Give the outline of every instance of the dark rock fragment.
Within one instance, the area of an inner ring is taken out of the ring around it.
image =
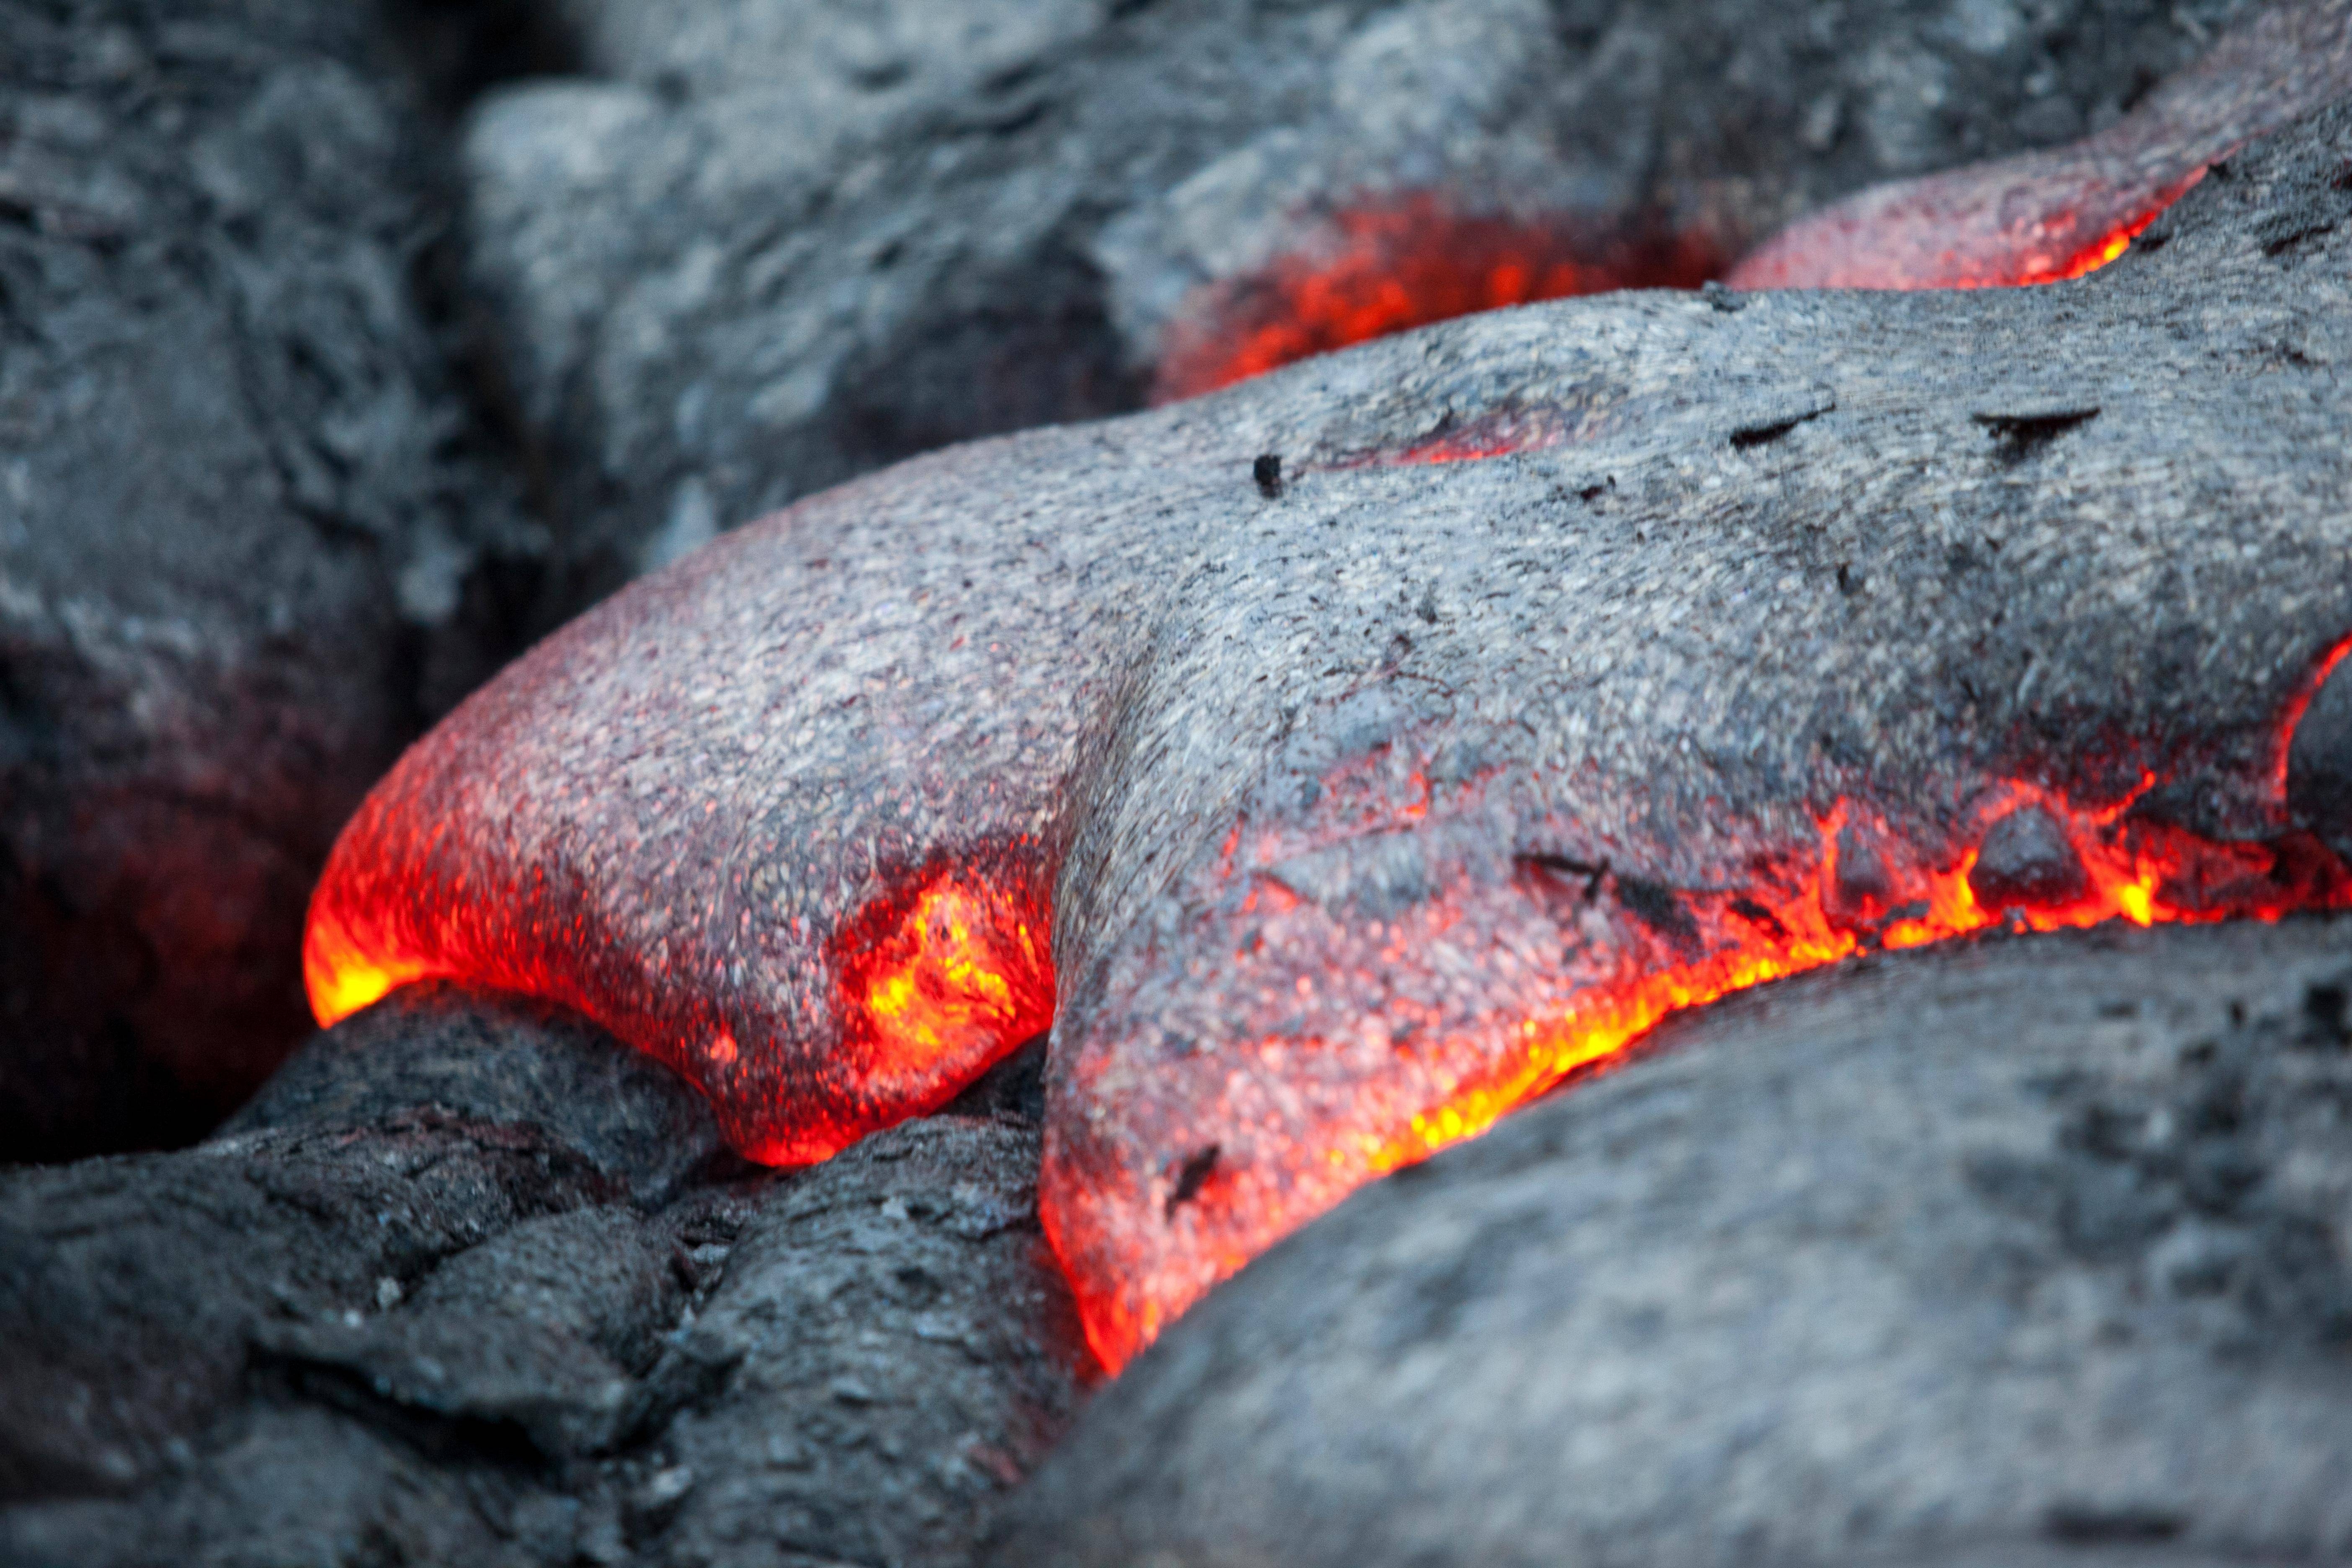
[[[545,1128],[642,1205],[664,1202],[688,1178],[730,1165],[707,1100],[666,1068],[562,1010],[525,998],[478,993],[439,982],[402,988],[373,1007],[316,1037],[217,1134],[220,1139],[290,1126],[368,1126],[405,1108],[431,1106],[490,1122],[525,1121]]]
[[[1034,1220],[1037,1133],[1010,1123],[940,1118],[883,1132],[762,1197],[736,1244],[725,1276],[672,1354],[731,1367],[719,1389],[679,1415],[655,1446],[667,1465],[696,1476],[650,1548],[656,1562],[722,1562],[754,1539],[821,1561],[963,1564],[1003,1487],[1030,1468],[1062,1433],[1090,1369],[1070,1300]]]
[[[33,1568],[172,1563],[429,1562],[451,1568],[841,1561],[962,1564],[999,1497],[1059,1435],[1091,1367],[1035,1215],[1037,1057],[1018,1058],[950,1115],[911,1123],[810,1172],[757,1173],[719,1159],[708,1105],[672,1076],[589,1027],[533,1004],[432,984],[400,994],[314,1041],[230,1128],[197,1150],[0,1174],[0,1561]]]
[[[2287,753],[2286,785],[2288,805],[2299,823],[2312,830],[2341,855],[2352,850],[2352,676],[2340,661],[2319,685],[2293,735]]]
[[[394,1114],[373,1130],[306,1129],[260,1132],[181,1153],[124,1157],[11,1173],[0,1187],[0,1499],[123,1492],[172,1463],[185,1444],[239,1401],[249,1335],[268,1320],[362,1319],[377,1309],[386,1280],[404,1290],[446,1259],[524,1218],[606,1200],[612,1190],[590,1163],[535,1129],[419,1110]]]
[[[1996,820],[1985,834],[1968,881],[1979,905],[1989,910],[2053,908],[2080,900],[2088,890],[2087,873],[2058,819],[2038,805],[2027,805],[2011,811]]]
[[[267,1358],[329,1379],[328,1394],[380,1401],[442,1421],[513,1428],[550,1459],[607,1451],[622,1437],[635,1413],[634,1375],[645,1371],[684,1304],[686,1284],[677,1244],[666,1229],[628,1208],[599,1208],[527,1221],[435,1269],[405,1307],[395,1287],[378,1293],[382,1313],[355,1324],[337,1320],[261,1328],[256,1346]]]
[[[2333,1479],[2351,1465],[2352,1132],[2337,1110],[2352,1093],[2347,1058],[2308,1048],[2307,996],[2352,980],[2352,927],[2306,923],[2094,932],[1904,953],[1754,992],[1664,1026],[1650,1057],[1352,1198],[1210,1296],[1103,1393],[1020,1497],[994,1562],[1034,1568],[1120,1564],[1492,1568],[1589,1561],[2062,1564],[2096,1545],[2124,1563],[2218,1564],[2352,1542],[2352,1507]]]
[[[1875,839],[1850,824],[1841,828],[1834,843],[1834,870],[1830,889],[1829,914],[1850,925],[1865,925],[1885,911],[1896,888],[1889,868]]]

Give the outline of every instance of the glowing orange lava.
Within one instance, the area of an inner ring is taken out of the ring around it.
[[[2200,164],[2179,182],[2162,192],[2152,205],[2088,242],[2053,252],[2033,244],[2023,245],[1997,266],[1929,285],[1962,289],[2032,286],[2080,279],[2117,260],[2161,215],[2205,177],[2206,167]],[[2063,247],[2080,226],[2075,213],[2061,213],[2048,222],[2046,229]]]
[[[1485,1131],[1510,1110],[1577,1071],[1620,1054],[1670,1013],[1836,962],[1870,948],[1909,949],[2004,926],[2014,931],[2052,931],[2123,920],[2140,926],[2249,918],[2273,921],[2291,912],[2352,904],[2352,881],[2332,862],[2305,864],[2272,847],[2216,844],[2168,826],[2120,824],[2128,805],[2156,781],[2150,775],[2130,800],[2097,812],[2076,809],[2053,792],[2019,782],[1985,796],[1974,814],[1984,826],[2018,809],[2040,809],[2061,826],[2086,884],[2078,897],[2050,904],[1981,901],[1973,880],[1979,857],[1973,848],[1947,868],[1906,868],[1885,902],[1893,914],[1874,924],[1857,927],[1835,916],[1838,839],[1855,813],[1844,801],[1823,824],[1817,868],[1790,894],[1751,889],[1752,911],[1722,923],[1735,940],[1700,961],[1645,973],[1625,973],[1560,1016],[1527,1022],[1525,1058],[1412,1121],[1409,1132],[1384,1144],[1373,1164],[1384,1173]]]
[[[842,934],[835,943],[845,1015],[853,1020],[849,1047],[861,1056],[860,1069],[885,1095],[920,1095],[915,1078],[930,1079],[943,1061],[974,1061],[983,1067],[1008,1049],[1045,1031],[1052,1022],[1055,991],[1049,923],[1043,911],[995,888],[940,872],[901,909],[881,906]]]
[[[1727,889],[1664,889],[1592,868],[1584,897],[1616,933],[1596,949],[1614,969],[1563,984],[1497,971],[1487,995],[1522,989],[1531,1004],[1515,1025],[1440,1014],[1419,1003],[1373,1003],[1363,1032],[1384,1040],[1424,1039],[1415,1068],[1359,1080],[1252,1089],[1219,1067],[1197,1087],[1166,1086],[1167,1103],[1202,1108],[1166,1128],[1168,1149],[1255,1141],[1265,1164],[1189,1178],[1179,1222],[1174,1190],[1150,1180],[1106,1208],[1071,1196],[1068,1183],[1087,1180],[1089,1154],[1067,1154],[1060,1186],[1049,1190],[1048,1232],[1070,1270],[1096,1356],[1115,1372],[1221,1279],[1365,1184],[1486,1131],[1510,1111],[1570,1078],[1615,1064],[1666,1015],[1868,952],[1913,948],[1993,931],[2051,931],[2122,921],[2139,926],[2276,919],[2295,911],[2352,908],[2352,872],[2312,837],[2291,830],[2268,842],[2218,842],[2133,810],[2158,781],[2145,774],[2136,789],[2092,807],[2034,782],[2014,781],[1979,793],[1943,840],[1959,847],[1931,862],[1895,827],[1855,801],[1842,801],[1816,825],[1817,841]],[[1286,919],[1302,999],[1318,968],[1343,981],[1373,952],[1379,963],[1412,964],[1415,952],[1473,928],[1472,910],[1497,908],[1498,889],[1465,887],[1431,899],[1408,939],[1395,927],[1364,943],[1269,883],[1237,905],[1244,919]],[[1235,1051],[1276,1069],[1347,1051],[1347,1026],[1334,1016],[1288,1032],[1244,1000]],[[1222,986],[1242,998],[1282,996],[1257,985],[1247,952]]]
[[[1050,1026],[1055,996],[1049,918],[1020,875],[992,878],[969,868],[938,868],[870,904],[830,945],[838,1037],[806,1068],[780,1047],[784,1028],[754,997],[688,984],[677,993],[650,992],[641,967],[582,942],[543,942],[544,923],[529,916],[529,900],[509,888],[478,902],[340,849],[312,904],[303,961],[312,1012],[326,1027],[406,984],[438,978],[535,996],[572,1009],[693,1079],[720,1110],[730,1141],[748,1158],[780,1166],[820,1162],[876,1130],[938,1108],[1004,1055]]]
[[[1153,397],[1160,403],[1198,395],[1316,354],[1474,312],[1631,287],[1696,288],[1718,268],[1712,248],[1693,240],[1592,242],[1567,220],[1538,224],[1503,216],[1465,216],[1436,197],[1423,194],[1340,213],[1333,221],[1331,240],[1319,249],[1282,258],[1263,276],[1208,289],[1192,300],[1164,342]]]
[[[2023,175],[2012,190],[1971,169],[1866,192],[1783,229],[1733,268],[1726,280],[1737,289],[1842,288],[1901,290],[2038,286],[2080,279],[2120,258],[2141,234],[2204,177],[2209,164],[2200,162],[2164,184],[2139,189],[2112,189],[2087,180],[2080,189],[2036,189]],[[2039,195],[2041,207],[2014,198]]]

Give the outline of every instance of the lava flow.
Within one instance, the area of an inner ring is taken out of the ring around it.
[[[2092,809],[2041,784],[2015,781],[1979,792],[1963,818],[1937,833],[1959,850],[1925,858],[1903,832],[1856,801],[1843,801],[1817,825],[1818,840],[1725,888],[1673,889],[1606,867],[1532,857],[1504,884],[1468,876],[1410,913],[1360,926],[1266,882],[1227,911],[1233,933],[1194,945],[1234,954],[1228,971],[1188,973],[1184,984],[1230,999],[1232,1036],[1217,1052],[1189,1042],[1139,1079],[1121,1052],[1078,1042],[1066,1090],[1117,1107],[1082,1124],[1058,1118],[1049,1127],[1045,1223],[1076,1287],[1097,1357],[1116,1371],[1221,1279],[1368,1182],[1485,1131],[1512,1110],[1571,1077],[1612,1065],[1667,1014],[1869,952],[1912,948],[1990,931],[2048,931],[2121,921],[2141,926],[2253,919],[2352,906],[2352,875],[2318,840],[2292,830],[2263,843],[2217,843],[2133,810],[2157,781],[2148,776],[2128,796]],[[1487,953],[1475,986],[1448,990],[1446,952]],[[1524,963],[1550,929],[1579,931],[1560,961]],[[1171,1005],[1155,992],[1119,1027]]]
[[[833,975],[830,997],[818,1007],[800,989],[751,986],[679,972],[656,942],[594,939],[593,899],[542,871],[495,889],[436,863],[441,813],[415,807],[440,781],[394,772],[339,843],[312,902],[303,963],[313,1013],[331,1026],[403,985],[437,978],[534,996],[570,1007],[687,1075],[712,1098],[730,1142],[748,1158],[780,1166],[820,1162],[868,1133],[944,1103],[1009,1051],[1045,1031],[1054,1016],[1054,973],[1045,900],[1019,848],[979,853],[897,879],[833,936],[821,968]]]
[[[1738,263],[1727,280],[1738,289],[1838,288],[1910,289],[2039,284],[2079,278],[2117,258],[2163,212],[2241,145],[2352,91],[2352,19],[2339,5],[2303,3],[2275,5],[2223,37],[2195,66],[2165,82],[2114,126],[2068,147],[2004,159],[1869,189],[1788,226]]]
[[[877,903],[839,934],[834,944],[845,1018],[851,1020],[845,1047],[880,1094],[915,1103],[962,1086],[939,1073],[940,1063],[978,1062],[982,1068],[1013,1047],[1044,1033],[1052,1022],[1055,992],[1049,920],[1043,907],[987,882],[965,879],[944,867],[921,882],[912,899]]]
[[[1696,288],[1720,268],[1713,248],[1693,238],[1591,241],[1570,219],[1535,223],[1507,217],[1465,216],[1434,196],[1423,194],[1339,213],[1328,245],[1279,258],[1264,275],[1205,289],[1167,333],[1155,382],[1155,403],[1195,396],[1313,355],[1477,311],[1633,287]]]
[[[1738,895],[1681,896],[1694,924],[1725,944],[1703,958],[1622,974],[1557,1017],[1528,1023],[1526,1059],[1412,1120],[1407,1131],[1383,1145],[1372,1165],[1391,1170],[1485,1131],[1509,1110],[1579,1069],[1620,1054],[1668,1014],[1870,951],[1910,949],[2000,928],[2020,932],[2083,928],[2119,920],[2139,926],[2280,917],[2352,905],[2352,879],[2336,858],[2305,840],[2269,845],[2219,845],[2171,826],[2122,821],[2133,799],[2095,812],[2076,808],[2048,789],[2016,782],[1983,795],[1972,815],[1981,826],[1980,842],[1947,868],[1915,865],[1877,829],[1862,832],[1862,813],[1843,800],[1821,826],[1822,839],[1810,873],[1787,885],[1767,882]]]

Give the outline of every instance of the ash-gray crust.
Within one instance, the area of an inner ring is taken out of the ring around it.
[[[1876,958],[1748,994],[1663,1026],[1630,1067],[1523,1110],[1490,1134],[1370,1189],[1255,1263],[1176,1326],[1103,1394],[1017,1502],[995,1562],[1032,1568],[1148,1563],[1186,1568],[1634,1563],[2210,1564],[2335,1560],[2352,1546],[2352,927],[2304,920],[2279,926],[2073,932]]]

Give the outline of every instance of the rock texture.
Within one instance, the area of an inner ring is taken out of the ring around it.
[[[2111,261],[2133,237],[2200,177],[2211,161],[2352,90],[2352,19],[2336,5],[2315,3],[2269,6],[2230,33],[2191,68],[2167,80],[2115,126],[2065,148],[1982,162],[1916,179],[1873,187],[1788,226],[1742,258],[1727,279],[1735,288],[1952,288],[2039,284],[2081,276]]]
[[[1095,0],[903,0],[856,7],[821,0],[563,0],[593,79],[511,88],[478,110],[467,142],[475,280],[493,315],[523,419],[541,442],[573,606],[758,513],[909,454],[963,438],[1134,407],[1178,327],[1290,257],[1345,247],[1342,214],[1430,198],[1426,216],[1486,217],[1559,259],[1685,271],[1721,265],[1795,214],[1874,181],[2073,139],[2110,121],[2246,9],[2232,0],[1759,5],[1741,0],[1351,0],[1318,5],[1221,0],[1125,6]]]
[[[525,1002],[423,987],[315,1041],[231,1128],[198,1149],[0,1175],[0,1558],[15,1565],[401,1561],[452,1564],[965,1563],[1000,1493],[1059,1435],[1088,1370],[1070,1305],[1034,1219],[1035,1125],[991,1109],[911,1123],[803,1175],[753,1174],[722,1154],[707,1105],[686,1084],[592,1029]]]
[[[1114,1364],[1229,1269],[1370,1177],[1465,1134],[1675,1005],[1870,946],[1960,933],[1990,920],[2202,919],[2343,902],[2347,883],[2282,771],[2291,729],[2351,627],[2341,388],[2352,120],[2339,108],[2255,147],[2204,183],[2116,267],[2072,286],[1966,294],[1626,295],[1485,316],[1331,358],[1152,416],[958,449],[822,496],[644,582],[541,645],[407,756],[337,847],[310,927],[313,990],[327,1000],[438,973],[558,996],[672,1063],[714,1095],[730,1140],[755,1157],[801,1158],[937,1102],[1025,1031],[994,1012],[1050,900],[1056,989],[1044,1210],[1102,1354]],[[1892,906],[1857,915],[1832,896],[1831,825],[1884,869]],[[869,935],[931,954],[877,981]],[[2055,862],[2026,806],[2062,825],[2079,866]],[[934,997],[940,1028],[895,1033],[912,994]]]
[[[1099,1396],[1023,1497],[996,1562],[1030,1567],[1624,1563],[2217,1563],[2335,1560],[2352,1548],[2352,1055],[2347,1052],[2352,934],[2340,921],[2277,927],[2072,934],[1890,957],[1753,993],[1667,1025],[1625,1070],[1524,1111],[1490,1135],[1368,1190],[1244,1271]]]
[[[366,7],[241,0],[163,6],[137,0],[12,0],[0,6],[0,1159],[21,1160],[188,1140],[234,1107],[298,1041],[306,1025],[293,956],[310,883],[340,822],[424,715],[486,672],[461,603],[476,561],[518,538],[509,501],[470,458],[467,418],[410,291],[409,269],[425,235],[424,158]]]

